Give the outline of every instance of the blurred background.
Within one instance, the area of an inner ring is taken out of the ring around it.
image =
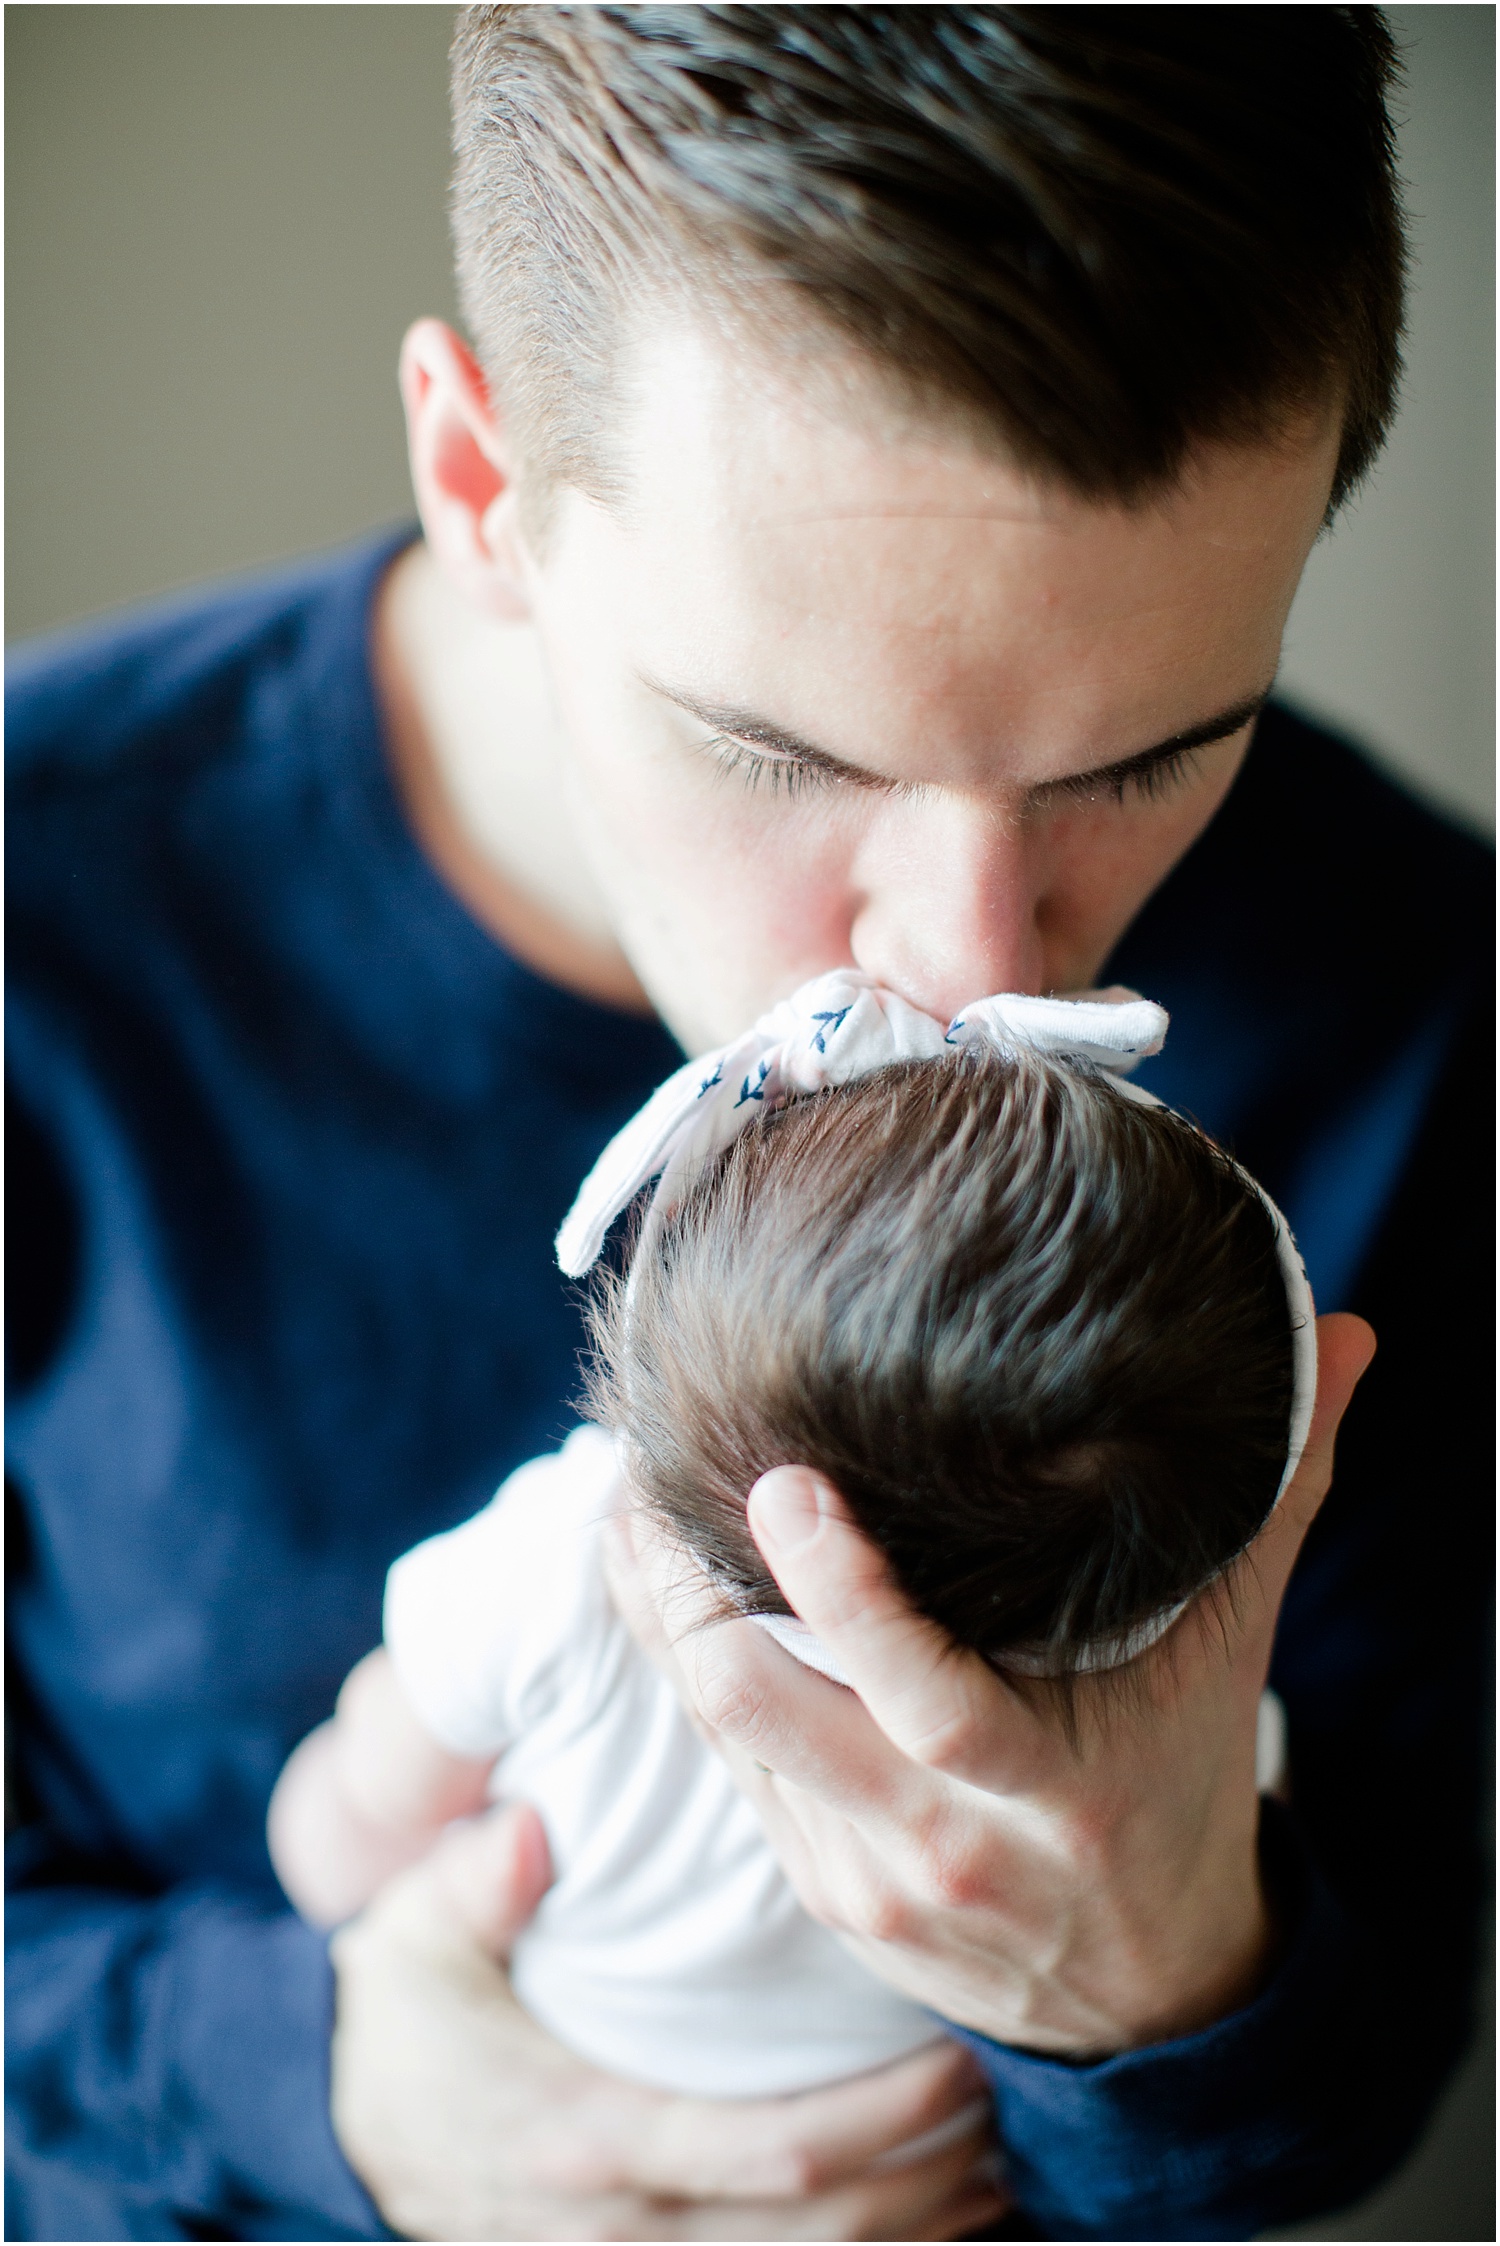
[[[22,6],[6,9],[8,326],[7,638],[34,633],[106,606],[327,543],[410,512],[394,376],[399,337],[417,313],[453,314],[444,210],[446,155],[445,55],[452,10],[441,6]],[[1493,825],[1493,7],[1433,4],[1388,10],[1408,59],[1400,143],[1416,252],[1406,397],[1393,440],[1373,480],[1315,554],[1291,624],[1283,677],[1289,695],[1354,732],[1430,797],[1487,828]]]
[[[266,563],[410,514],[394,369],[401,332],[418,313],[454,316],[445,224],[446,47],[453,10],[442,6],[12,6],[6,10],[8,323],[7,637],[26,635],[205,576]],[[1425,794],[1476,826],[1493,827],[1493,156],[1494,8],[1433,4],[1388,10],[1407,59],[1400,146],[1415,250],[1407,387],[1393,442],[1370,484],[1316,551],[1292,618],[1283,677],[1289,696],[1354,733]],[[1416,2160],[1368,2207],[1294,2234],[1308,2239],[1493,2239],[1493,2092],[1484,2037]]]

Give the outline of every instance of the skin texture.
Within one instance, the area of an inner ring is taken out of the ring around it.
[[[531,1914],[550,1880],[545,1838],[535,1813],[521,1806],[451,1832],[427,1860],[395,1877],[331,1945],[340,1994],[332,2090],[334,2123],[346,2152],[395,2229],[418,2239],[941,2239],[981,2227],[1004,2205],[988,2176],[981,2116],[954,2145],[910,2164],[879,2166],[881,2155],[975,2105],[976,2077],[958,2046],[938,2046],[877,2074],[797,2098],[718,2105],[619,2083],[579,2061],[538,2028],[513,2000],[501,1965],[509,1939]]]
[[[1319,1320],[1319,1399],[1303,1461],[1276,1513],[1217,1596],[1207,1596],[1121,1680],[1081,1678],[1068,1723],[1048,1690],[1004,1679],[911,1610],[825,1480],[798,1466],[766,1474],[750,1494],[750,1526],[789,1601],[836,1655],[857,1689],[849,1693],[804,1669],[747,1622],[722,1622],[699,1569],[629,1514],[618,1521],[611,1586],[639,1639],[677,1682],[758,1808],[807,1909],[841,1931],[875,1972],[949,2018],[1000,2041],[1084,2059],[1194,2031],[1253,1997],[1274,1951],[1274,1928],[1256,1879],[1255,1727],[1281,1598],[1299,1547],[1330,1485],[1337,1425],[1375,1346],[1365,1321],[1342,1313]]]
[[[415,475],[429,541],[389,586],[377,641],[397,720],[397,762],[431,847],[436,795],[468,835],[462,894],[509,939],[572,946],[575,987],[655,1006],[690,1051],[725,1040],[815,972],[856,963],[938,1016],[987,991],[1085,988],[1141,904],[1205,826],[1230,786],[1252,729],[1205,749],[1156,798],[1065,786],[1191,728],[1270,687],[1291,598],[1327,505],[1338,432],[1321,420],[1254,452],[1210,455],[1177,493],[1141,510],[1096,507],[1031,482],[938,427],[892,427],[866,377],[799,385],[799,368],[764,368],[672,330],[641,356],[642,407],[628,434],[632,498],[618,515],[564,490],[542,558],[526,543],[519,486],[477,370],[449,331],[424,322],[409,339],[404,371]],[[767,719],[838,756],[857,778],[797,773],[685,712],[646,681]]]
[[[492,1760],[455,1756],[433,1739],[403,1694],[383,1645],[366,1656],[345,1679],[333,1717],[305,1737],[282,1770],[269,1805],[266,1838],[279,1881],[305,1921],[330,1929],[354,1915],[396,1873],[428,1853],[450,1822],[478,1814],[486,1808]]]
[[[401,375],[426,543],[395,565],[378,606],[372,650],[397,778],[418,840],[475,918],[546,976],[611,1005],[657,1010],[692,1051],[724,1039],[815,972],[856,963],[938,1016],[987,991],[1087,988],[1122,930],[1219,808],[1250,740],[1249,721],[1191,755],[1152,792],[1095,776],[1250,702],[1273,680],[1287,610],[1326,507],[1338,438],[1331,413],[1250,450],[1204,453],[1169,494],[1132,510],[1080,502],[944,428],[898,414],[868,370],[829,351],[770,361],[718,334],[662,326],[641,341],[621,453],[627,499],[611,513],[569,490],[554,494],[544,543],[501,418],[462,343],[434,321],[408,336]],[[803,1899],[889,1979],[956,2020],[1040,2049],[1090,2056],[1199,2026],[1241,2002],[1265,1973],[1276,1939],[1255,1864],[1254,1718],[1281,1589],[1331,1468],[1333,1430],[1373,1343],[1359,1320],[1323,1320],[1320,1421],[1298,1482],[1245,1564],[1233,1611],[1180,1625],[1124,1692],[1087,1685],[1072,1734],[1049,1701],[1002,1684],[907,1610],[827,1488],[785,1471],[758,1486],[751,1522],[792,1604],[844,1657],[860,1698],[813,1678],[743,1624],[701,1630],[663,1556],[619,1555],[620,1597],[759,1805]],[[518,2013],[497,1960],[546,1883],[534,1833],[492,1817],[396,1877],[336,1939],[335,2119],[346,2150],[394,2225],[418,2236],[954,2236],[980,2222],[975,2139],[917,2170],[881,2170],[877,2158],[974,2095],[960,2058],[936,2088],[899,2069],[803,2101],[642,2117],[642,2094],[586,2070]]]

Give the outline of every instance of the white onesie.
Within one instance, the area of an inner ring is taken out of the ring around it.
[[[611,1438],[585,1426],[556,1453],[521,1466],[478,1516],[398,1559],[387,1581],[384,1639],[413,1707],[443,1746],[466,1757],[496,1756],[491,1795],[532,1802],[546,1827],[557,1878],[512,1954],[512,1985],[533,2015],[570,2048],[613,2074],[674,2091],[723,2098],[791,2093],[888,2063],[942,2033],[934,2016],[885,1987],[800,1907],[752,1808],[613,1609],[603,1573],[602,1529],[614,1506],[618,1474]]]

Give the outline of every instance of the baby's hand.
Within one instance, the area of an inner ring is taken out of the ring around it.
[[[392,1875],[426,1854],[444,1825],[484,1807],[491,1761],[457,1757],[439,1745],[411,1710],[382,1647],[360,1662],[343,1684],[333,1718],[309,1735],[288,1759],[273,1794],[268,1815],[268,1845],[277,1874],[298,1911],[315,1925],[334,1926],[353,1916]]]

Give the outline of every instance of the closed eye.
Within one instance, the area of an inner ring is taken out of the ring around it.
[[[1201,759],[1201,747],[1181,747],[1049,783],[1031,791],[1034,806],[1058,799],[1076,802],[1093,802],[1105,797],[1122,806],[1129,796],[1149,801],[1162,800],[1196,773]]]
[[[751,742],[737,735],[718,733],[703,745],[723,777],[738,773],[745,787],[752,791],[764,787],[772,797],[783,793],[792,800],[812,790],[848,786],[885,793],[909,793],[907,784],[842,764],[838,760],[804,752],[797,753]]]
[[[713,730],[702,748],[724,777],[738,772],[745,786],[796,797],[812,788],[849,787],[901,797],[923,793],[923,784],[898,780],[851,763],[764,718],[667,687],[642,672],[641,684]],[[1037,784],[1027,792],[1027,807],[1033,811],[1059,801],[1094,802],[1105,797],[1122,806],[1129,797],[1158,801],[1196,775],[1199,752],[1213,744],[1231,740],[1247,731],[1270,696],[1269,685],[1209,719],[1139,753],[1091,771]]]
[[[795,800],[811,790],[847,786],[889,794],[917,793],[914,786],[828,759],[754,744],[738,736],[720,733],[704,744],[722,777],[737,773],[750,791],[764,787],[769,794]],[[1161,801],[1197,773],[1201,748],[1183,746],[1037,786],[1030,792],[1029,807],[1039,810],[1058,800],[1090,804],[1104,798],[1123,806],[1128,798]]]

